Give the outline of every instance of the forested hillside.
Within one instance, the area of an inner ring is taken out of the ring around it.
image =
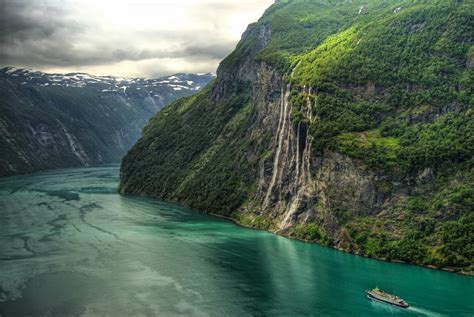
[[[474,96],[474,3],[467,1],[394,1],[371,0],[298,1],[276,1],[257,23],[250,25],[233,53],[220,64],[216,81],[192,97],[177,100],[165,108],[148,123],[142,137],[122,161],[121,192],[155,197],[178,202],[200,210],[230,217],[242,224],[330,246],[362,255],[472,273],[474,260]]]

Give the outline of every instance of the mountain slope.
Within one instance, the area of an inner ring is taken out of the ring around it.
[[[474,189],[473,156],[474,152],[473,69],[474,6],[463,1],[277,1],[257,23],[250,25],[234,52],[220,64],[216,81],[192,97],[175,101],[151,120],[144,130],[144,135],[123,160],[120,192],[156,197],[179,202],[197,209],[230,217],[245,225],[269,230],[304,240],[317,242],[362,255],[472,272],[474,260]]]
[[[0,69],[0,176],[29,172],[49,168],[79,166],[118,161],[136,141],[140,137],[141,129],[153,115],[164,106],[176,98],[190,95],[209,82],[214,77],[209,74],[196,75],[192,74],[182,74],[156,79],[102,77],[79,73],[67,74],[47,74],[24,69],[7,67]]]

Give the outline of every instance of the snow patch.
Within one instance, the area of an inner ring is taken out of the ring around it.
[[[7,74],[13,74],[11,73],[18,71],[16,70],[20,70],[18,68],[14,67],[8,67],[5,69],[8,69],[4,72]]]

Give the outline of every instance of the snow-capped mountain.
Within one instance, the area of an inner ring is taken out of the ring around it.
[[[181,73],[169,76],[154,79],[140,78],[128,78],[109,76],[97,76],[84,73],[50,74],[34,70],[11,67],[5,67],[0,69],[0,77],[9,79],[21,85],[32,85],[46,87],[70,87],[83,88],[85,87],[100,90],[103,92],[130,94],[142,91],[143,93],[153,95],[155,93],[160,93],[164,90],[169,90],[168,93],[172,93],[172,91],[197,91],[208,83],[215,75],[211,73],[201,73],[197,74]]]
[[[0,68],[0,176],[9,175],[56,167],[83,166],[116,161],[140,138],[141,130],[148,120],[158,111],[176,98],[188,96],[194,93],[214,78],[215,74],[186,74],[182,73],[156,79],[138,78],[125,78],[109,76],[96,76],[84,73],[50,74],[33,70],[10,67]]]

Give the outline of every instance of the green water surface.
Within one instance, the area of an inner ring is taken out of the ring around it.
[[[226,221],[170,204],[143,198],[124,197],[117,194],[118,165],[98,168],[61,170],[0,179],[0,316],[9,316],[281,316],[474,316],[474,278],[412,266],[367,259],[316,245],[291,240],[265,232],[245,229]],[[397,294],[413,306],[407,310],[372,302],[365,297],[364,291],[375,286]]]

